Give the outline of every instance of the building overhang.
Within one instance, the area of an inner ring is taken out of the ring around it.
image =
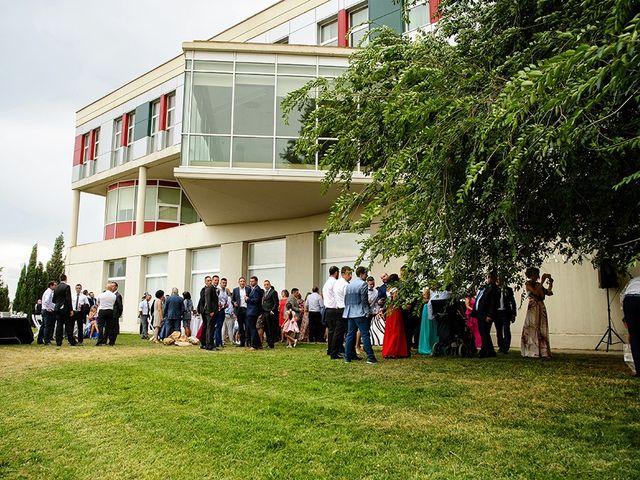
[[[218,52],[241,53],[276,54],[303,56],[314,56],[347,58],[359,50],[351,48],[310,45],[249,43],[210,41],[192,41],[182,43],[183,52]]]
[[[192,204],[206,225],[219,225],[306,217],[327,212],[338,196],[338,187],[332,186],[323,194],[324,187],[323,180],[325,173],[312,171],[231,169],[204,167],[179,167],[174,170],[174,175],[181,185]],[[355,173],[351,187],[355,191],[360,191],[371,179],[359,173]]]

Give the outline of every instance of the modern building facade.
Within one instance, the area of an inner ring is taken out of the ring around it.
[[[118,281],[125,302],[121,331],[137,331],[137,306],[143,293],[174,287],[199,293],[205,275],[215,273],[227,277],[233,286],[240,275],[270,279],[277,289],[296,287],[305,292],[325,281],[329,265],[352,264],[358,255],[357,238],[351,234],[332,235],[319,242],[335,192],[321,195],[319,158],[298,158],[292,151],[304,112],[294,112],[287,124],[282,119],[280,103],[287,94],[315,77],[337,77],[347,68],[349,58],[370,27],[385,25],[411,36],[419,29],[429,31],[437,20],[438,0],[413,2],[405,24],[400,5],[389,0],[283,0],[206,41],[184,42],[181,54],[77,111],[72,180],[73,199],[72,220],[67,266],[70,279],[98,291],[110,278]],[[548,302],[553,345],[569,348],[593,348],[606,325],[605,293],[597,289],[597,275],[590,266],[568,267],[552,260],[542,267],[556,276],[557,297]],[[76,245],[81,192],[106,197],[103,240],[92,244]],[[375,268],[373,274],[399,270],[400,262]],[[617,329],[622,330],[617,299],[612,309]],[[354,172],[355,189],[367,182],[365,175]],[[321,145],[330,145],[333,138],[324,138]]]

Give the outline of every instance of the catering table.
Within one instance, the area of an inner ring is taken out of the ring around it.
[[[16,344],[31,344],[34,339],[33,333],[28,317],[0,317],[0,344]]]

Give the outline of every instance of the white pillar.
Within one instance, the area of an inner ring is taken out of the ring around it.
[[[77,244],[78,232],[79,215],[80,203],[80,190],[74,189],[72,192],[72,206],[71,223],[71,227],[69,239],[69,246],[74,248]]]
[[[143,167],[139,167],[138,187],[137,192],[137,203],[136,226],[136,235],[144,234],[144,221],[145,211],[146,195],[147,173],[147,167],[141,166]]]

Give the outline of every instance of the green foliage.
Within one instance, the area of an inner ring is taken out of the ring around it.
[[[25,298],[26,278],[26,265],[23,265],[17,285],[14,299],[13,304],[13,311],[17,312],[24,311],[22,306],[26,303],[24,299]]]
[[[3,267],[0,267],[0,312],[5,312],[9,311],[10,302],[9,291],[8,286],[4,282],[2,277],[2,273]]]
[[[523,0],[461,0],[442,3],[442,19],[435,34],[422,36],[411,42],[389,30],[377,31],[367,47],[353,55],[349,70],[333,84],[321,79],[290,95],[284,102],[285,111],[303,105],[309,96],[317,97],[318,108],[307,117],[297,149],[308,158],[321,149],[320,137],[337,137],[338,141],[326,150],[321,163],[327,170],[326,185],[339,184],[342,193],[331,210],[327,230],[362,232],[379,223],[363,246],[363,258],[405,257],[410,270],[419,274],[434,288],[449,284],[461,288],[478,282],[489,268],[513,278],[557,251],[571,261],[612,259],[621,269],[640,259],[640,50],[639,41],[640,17],[636,2],[629,0]],[[371,181],[364,188],[352,182],[358,164]]]
[[[51,258],[46,265],[45,281],[44,285],[46,289],[47,282],[53,280],[58,281],[61,274],[63,274],[65,267],[63,253],[64,255],[64,238],[61,232],[58,237],[56,237]]]

